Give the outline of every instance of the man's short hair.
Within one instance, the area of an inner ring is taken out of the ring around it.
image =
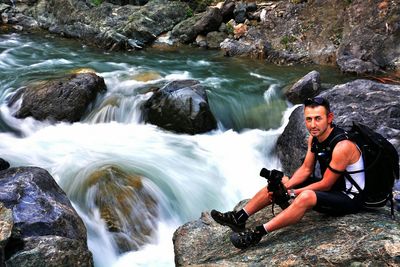
[[[330,108],[330,104],[329,104],[328,100],[322,97],[314,97],[312,98],[307,98],[304,102],[304,106],[307,107],[312,107],[323,106],[327,110],[327,114],[331,112]]]

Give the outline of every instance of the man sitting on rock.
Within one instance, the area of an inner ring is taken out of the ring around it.
[[[231,241],[235,247],[242,249],[255,245],[268,233],[299,222],[306,212],[311,209],[333,215],[343,215],[357,212],[363,207],[361,196],[358,191],[340,172],[347,171],[364,170],[362,155],[356,144],[348,140],[343,130],[333,124],[334,116],[330,109],[329,101],[319,96],[311,99],[307,99],[304,104],[304,110],[305,124],[310,134],[307,152],[303,163],[295,172],[291,178],[284,176],[281,181],[294,199],[290,205],[275,217],[266,223],[258,226],[253,229],[245,229],[246,220],[253,214],[272,203],[273,192],[269,192],[267,187],[262,188],[241,210],[222,213],[215,210],[210,211],[212,218],[220,224],[230,227],[234,232],[231,236]],[[363,171],[350,175],[363,190],[365,183],[365,175]],[[319,179],[312,176],[316,160],[318,160],[323,177]]]

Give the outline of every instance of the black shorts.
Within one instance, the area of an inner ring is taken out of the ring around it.
[[[351,195],[350,196],[345,193],[341,191],[315,191],[317,199],[317,203],[313,208],[313,210],[323,213],[336,216],[354,213],[358,212],[363,208],[363,204],[362,200],[361,195],[357,194]],[[300,188],[308,185],[317,181],[319,181],[315,179],[309,178],[307,181],[295,187],[296,188]]]

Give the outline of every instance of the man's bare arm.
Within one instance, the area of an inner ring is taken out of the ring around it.
[[[302,165],[298,168],[290,179],[290,180],[285,179],[287,181],[283,184],[289,189],[305,181],[312,173],[314,168],[315,156],[311,151],[312,136],[310,136],[308,140],[308,147],[305,159]]]
[[[332,155],[332,159],[329,165],[334,169],[338,171],[344,171],[348,165],[353,163],[354,159],[354,153],[357,153],[357,149],[353,143],[347,140],[343,140],[336,145],[333,151]],[[305,190],[326,191],[330,190],[340,176],[340,173],[333,172],[328,168],[325,172],[321,181],[311,184],[303,188],[297,189],[294,193],[298,194]]]

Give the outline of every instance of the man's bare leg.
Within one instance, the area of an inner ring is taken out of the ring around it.
[[[267,232],[271,232],[276,230],[296,223],[301,220],[305,213],[316,205],[317,199],[315,192],[311,190],[305,190],[296,197],[291,205],[276,216],[271,220],[263,225]]]
[[[258,193],[257,191],[256,195],[245,205],[244,209],[249,216],[255,213],[272,203],[270,192],[268,191],[267,187],[263,187]],[[282,180],[283,183],[287,182],[289,178],[285,176]]]

